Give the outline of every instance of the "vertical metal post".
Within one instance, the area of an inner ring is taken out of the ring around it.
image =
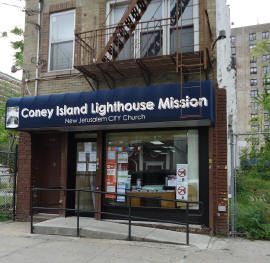
[[[189,202],[186,202],[186,245],[189,245]]]
[[[80,228],[79,224],[80,210],[80,190],[77,190],[77,212],[76,210],[77,214],[77,237],[81,236],[80,235],[80,231],[79,227]]]
[[[32,234],[34,233],[33,228],[33,190],[31,186],[30,193],[30,233]]]
[[[128,196],[127,195],[129,208],[128,210],[128,214],[129,226],[128,239],[130,242],[132,238],[131,237],[131,198]]]
[[[16,215],[16,191],[17,181],[16,183],[17,177],[17,157],[18,151],[18,147],[16,144],[15,154],[14,163],[14,167],[13,184],[13,221],[15,221]]]
[[[231,234],[234,238],[235,235],[236,229],[236,200],[235,198],[236,196],[235,174],[235,164],[234,145],[234,141],[233,126],[232,128],[233,122],[232,115],[230,115],[229,118],[228,129],[229,127],[230,145],[230,166],[231,164],[230,170],[231,174],[230,183],[231,205]]]

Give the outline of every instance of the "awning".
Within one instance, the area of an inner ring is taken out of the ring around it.
[[[42,96],[15,98],[9,99],[6,104],[6,128],[18,130],[46,130],[50,129],[67,130],[84,130],[126,128],[156,127],[205,126],[213,124],[215,115],[214,104],[214,94],[211,81],[203,81],[201,82],[188,82],[182,85],[175,84],[152,85],[144,87],[117,88],[112,90],[101,90],[93,92],[87,92],[60,94],[55,94]]]

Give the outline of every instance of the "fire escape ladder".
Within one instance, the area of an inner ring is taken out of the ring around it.
[[[178,26],[177,23],[181,17],[184,12],[190,1],[191,0],[178,0],[178,5],[176,1],[174,8],[171,10],[170,17],[170,22],[171,26]],[[148,56],[152,56],[157,55],[161,48],[161,42],[160,44],[162,30],[160,30],[156,32],[155,37],[153,41],[151,41],[151,45],[149,46],[148,50],[145,54]],[[160,28],[162,28],[162,25],[160,25]],[[178,8],[178,12],[176,11]]]
[[[120,21],[117,25],[109,39],[104,49],[99,56],[97,60],[97,63],[107,62],[114,61],[118,56],[123,49],[125,45],[132,35],[141,19],[147,9],[149,5],[152,0],[132,0],[124,13],[124,14]]]

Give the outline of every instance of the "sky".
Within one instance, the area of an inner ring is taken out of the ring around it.
[[[24,0],[0,0],[0,71],[4,72],[12,76],[20,79],[22,75],[21,70],[16,73],[11,73],[11,67],[14,63],[13,54],[14,52],[10,45],[10,41],[14,40],[10,34],[7,38],[2,38],[2,32],[8,32],[16,26],[24,28],[24,17],[25,13],[19,8],[5,5],[6,4],[24,7]],[[231,16],[231,21],[232,27],[239,27],[264,23],[270,23],[270,0],[227,0],[227,2],[230,6]]]
[[[5,3],[12,5],[24,7],[24,1],[20,0],[0,0],[0,71],[8,74],[16,78],[21,79],[22,75],[22,71],[18,71],[17,73],[11,73],[11,68],[14,63],[14,59],[13,57],[14,51],[11,47],[10,42],[17,40],[8,32],[16,26],[24,28],[24,18],[25,14],[22,9],[5,5]],[[3,31],[8,33],[7,37],[2,37]]]
[[[266,23],[270,23],[270,0],[227,0],[227,2],[230,6],[231,18],[232,27],[241,27],[251,25],[261,24]]]

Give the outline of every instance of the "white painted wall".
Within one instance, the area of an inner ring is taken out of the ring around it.
[[[227,120],[229,125],[229,116],[232,115],[232,126],[234,133],[236,130],[236,72],[231,66],[231,49],[230,38],[231,34],[230,15],[230,9],[225,0],[216,0],[216,22],[217,20],[216,29],[216,36],[218,36],[220,30],[226,30],[226,39],[224,39],[217,41],[216,50],[217,48],[217,79],[219,88],[223,88],[227,90]],[[228,130],[228,155],[227,153],[228,163],[227,167],[228,171],[228,182],[230,185],[231,171],[231,164],[230,141],[230,135]]]

